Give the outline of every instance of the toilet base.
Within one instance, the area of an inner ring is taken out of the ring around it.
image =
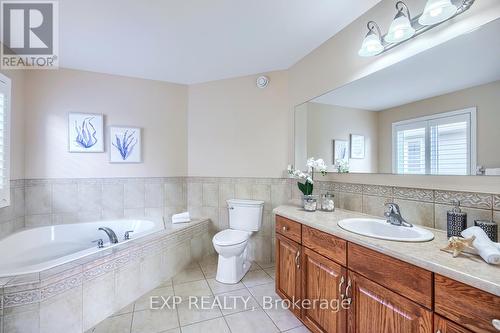
[[[230,257],[224,257],[219,254],[218,260],[218,264],[216,277],[216,281],[226,284],[235,284],[241,281],[241,280],[249,270],[252,262],[246,260],[246,249],[241,255]]]

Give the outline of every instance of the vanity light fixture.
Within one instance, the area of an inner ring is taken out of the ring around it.
[[[361,56],[373,56],[379,54],[384,50],[384,46],[382,44],[380,28],[378,26],[374,21],[369,21],[367,24],[368,32],[365,37],[363,41],[362,46],[358,53]]]
[[[421,14],[413,18],[410,15],[410,11],[407,5],[402,1],[397,1],[396,6],[397,12],[386,35],[382,35],[378,26],[374,21],[369,21],[367,25],[368,30],[358,54],[363,57],[375,56],[385,52],[449,20],[467,11],[473,4],[476,0],[427,0],[424,10]]]
[[[408,8],[406,4],[402,1],[398,1],[396,4],[397,13],[395,17],[390,26],[389,30],[384,39],[387,43],[398,43],[406,40],[414,36],[416,32],[412,25],[410,13]]]

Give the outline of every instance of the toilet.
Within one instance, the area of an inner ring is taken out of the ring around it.
[[[247,259],[247,244],[252,232],[258,231],[261,227],[264,202],[262,201],[237,199],[231,199],[227,201],[229,213],[229,229],[223,230],[219,232],[214,236],[212,241],[215,249],[219,255],[216,279],[219,282],[227,284],[235,284],[239,282],[248,271],[251,264]]]

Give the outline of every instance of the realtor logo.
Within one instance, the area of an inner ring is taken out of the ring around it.
[[[56,69],[58,66],[58,2],[54,1],[1,1],[1,17],[2,21],[1,28],[1,69]]]

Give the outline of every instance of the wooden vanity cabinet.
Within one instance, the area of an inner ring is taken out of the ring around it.
[[[474,332],[481,333],[491,333],[500,332],[493,325],[493,320],[500,320],[500,297],[491,294],[462,283],[437,274],[435,274],[434,282],[435,294],[435,312],[440,315]]]
[[[301,295],[300,252],[302,247],[298,243],[280,234],[276,234],[276,274],[275,279],[276,293],[283,299],[287,299],[294,302],[300,299]],[[295,315],[300,316],[300,309],[291,307],[290,309]]]
[[[437,333],[473,333],[473,332],[456,324],[455,323],[440,316],[435,314],[434,317],[434,332]]]
[[[432,312],[429,310],[403,297],[356,273],[349,271],[349,283],[351,287],[345,294],[353,300],[348,311],[348,333],[373,333],[377,332],[398,333],[433,333],[433,327]]]
[[[346,310],[342,308],[341,300],[345,287],[347,272],[346,268],[303,246],[301,271],[302,269],[302,299],[317,302],[328,299],[330,303],[328,307],[317,305],[308,307],[304,304],[301,313],[301,318],[305,325],[314,333],[342,332],[346,332],[347,314]]]
[[[276,291],[279,296],[290,301],[305,300],[313,301],[318,300],[351,300],[347,309],[340,308],[311,308],[304,305],[300,309],[292,308],[293,313],[313,332],[318,333],[492,333],[497,331],[492,324],[492,319],[500,319],[500,297],[488,293],[431,272],[403,261],[344,240],[329,234],[282,217],[276,216]]]

